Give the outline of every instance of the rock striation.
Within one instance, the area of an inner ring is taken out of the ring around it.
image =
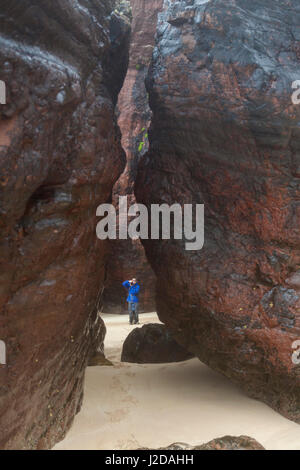
[[[124,168],[125,158],[121,145],[114,109],[127,70],[130,26],[125,9],[119,11],[115,1],[96,2],[92,0],[31,1],[3,0],[1,4],[0,25],[0,79],[6,83],[7,102],[0,107],[0,337],[7,347],[7,364],[0,366],[0,449],[47,449],[64,436],[81,405],[84,373],[89,357],[97,351],[103,341],[103,324],[97,315],[104,279],[107,244],[96,239],[96,207],[110,200],[112,188]]]
[[[299,170],[300,166],[300,106],[292,103],[292,83],[299,78],[300,52],[300,6],[297,0],[227,0],[191,0],[175,1],[165,0],[164,9],[159,18],[156,44],[147,82],[153,116],[150,134],[150,152],[141,160],[136,187],[137,200],[148,205],[155,203],[205,204],[205,242],[202,251],[186,251],[182,240],[144,240],[146,254],[159,280],[157,287],[157,306],[160,319],[171,331],[176,340],[212,368],[222,373],[244,388],[252,396],[265,402],[289,418],[300,423],[300,366],[292,361],[293,343],[300,338],[300,292],[299,288],[300,240]]]

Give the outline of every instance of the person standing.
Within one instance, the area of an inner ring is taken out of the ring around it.
[[[138,296],[140,290],[140,286],[137,282],[136,277],[131,280],[124,281],[122,285],[128,290],[128,297],[127,297],[129,316],[129,322],[131,325],[134,324],[138,324],[139,322],[138,305],[139,301]]]

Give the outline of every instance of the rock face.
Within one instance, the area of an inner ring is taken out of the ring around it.
[[[164,448],[160,448],[159,450],[210,450],[223,451],[227,450],[252,451],[265,450],[265,448],[253,438],[246,436],[241,436],[237,437],[231,436],[223,436],[225,437],[215,439],[205,444],[193,447],[188,444],[178,442]]]
[[[0,337],[7,346],[7,366],[0,366],[0,449],[26,449],[47,448],[64,436],[81,404],[84,372],[89,356],[97,350],[103,338],[103,329],[97,313],[104,275],[107,245],[96,238],[96,207],[110,199],[113,185],[124,168],[125,158],[113,109],[127,69],[130,25],[125,16],[113,12],[115,1],[97,2],[86,0],[32,1],[3,0],[1,4],[0,29],[0,78],[7,84],[7,104],[0,107],[0,304]]]
[[[196,447],[195,450],[219,450],[223,451],[225,450],[254,451],[265,450],[265,448],[253,438],[246,436],[232,437],[234,436],[223,436],[225,437],[215,439],[211,441],[206,444]]]
[[[194,356],[181,347],[174,339],[168,330],[165,325],[157,324],[147,324],[140,328],[135,328],[128,336],[125,341],[123,346],[121,360],[122,362],[137,363],[165,363],[180,362],[190,359]]]
[[[98,342],[97,347],[92,353],[89,358],[88,364],[89,368],[90,366],[94,366],[113,365],[105,356],[105,351],[104,342],[106,334],[106,327],[104,322],[102,318],[100,316],[98,322],[101,322],[100,329],[100,334],[98,338]]]
[[[147,203],[177,203],[205,204],[205,244],[201,251],[186,251],[183,241],[145,241],[146,253],[158,278],[157,299],[159,316],[179,342],[212,368],[224,374],[240,385],[252,396],[262,400],[289,418],[300,423],[300,366],[292,362],[293,342],[300,339],[300,292],[299,288],[300,240],[299,170],[300,166],[300,107],[292,103],[292,83],[299,78],[300,52],[300,5],[296,0],[234,0],[188,1],[174,2],[166,0],[159,20],[157,42],[148,81],[153,120],[150,135],[150,151],[140,164],[136,190],[137,201]]]
[[[113,199],[116,207],[118,207],[119,196],[128,196],[128,206],[136,203],[133,188],[136,176],[138,161],[148,148],[147,130],[150,124],[151,114],[148,102],[148,97],[145,85],[145,80],[152,54],[157,22],[157,16],[162,7],[163,0],[130,0],[133,16],[129,66],[125,82],[118,101],[119,117],[118,121],[122,134],[122,144],[127,156],[127,164],[124,172],[115,186]],[[156,311],[155,296],[155,276],[145,255],[144,249],[140,240],[126,240],[111,241],[111,254],[107,269],[106,287],[104,294],[104,311],[118,313],[127,311],[126,298],[121,283],[128,278],[137,277],[142,285],[140,300],[140,311]]]

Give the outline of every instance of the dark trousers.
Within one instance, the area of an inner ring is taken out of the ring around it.
[[[136,302],[128,302],[128,306],[129,316],[130,323],[138,323],[139,319],[138,310],[138,303]]]

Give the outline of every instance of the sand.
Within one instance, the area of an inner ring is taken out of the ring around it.
[[[132,450],[140,447],[157,448],[179,441],[197,445],[225,435],[248,435],[258,440],[268,450],[300,450],[300,426],[286,419],[267,406],[248,397],[227,379],[211,370],[197,359],[174,364],[144,365],[120,363],[121,348],[124,340],[133,327],[129,325],[127,316],[102,315],[107,326],[106,349],[106,356],[113,361],[114,366],[91,367],[86,370],[85,396],[82,410],[75,419],[74,425],[64,440],[56,446],[54,450],[94,450],[121,449]],[[141,324],[159,321],[155,313],[141,316]]]

